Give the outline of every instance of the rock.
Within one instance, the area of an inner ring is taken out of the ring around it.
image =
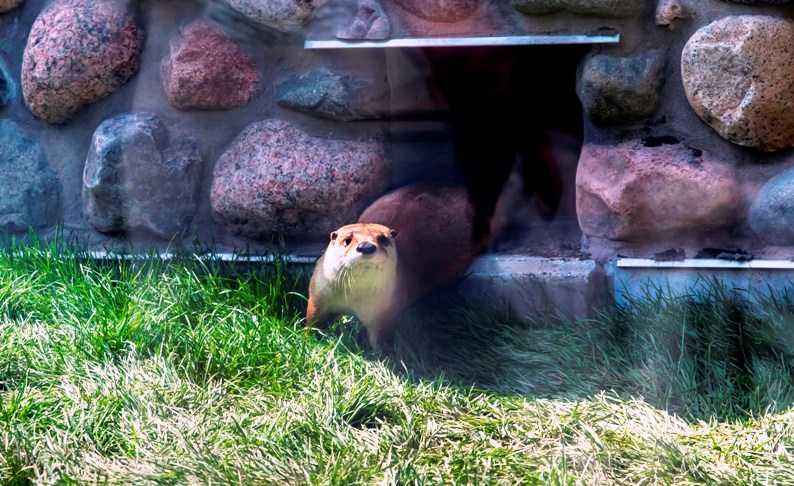
[[[794,67],[794,21],[769,16],[751,15],[725,17],[702,28],[689,39],[682,53],[682,76],[687,97],[694,111],[724,138],[739,145],[757,148],[764,151],[774,151],[794,146]]]
[[[291,77],[278,84],[276,97],[280,106],[308,113],[320,117],[343,121],[348,121],[380,118],[387,109],[388,99],[388,88],[377,86],[373,80],[338,74],[325,68],[321,68]]]
[[[673,31],[676,25],[679,20],[688,19],[691,15],[686,5],[680,0],[660,0],[657,6],[655,17],[656,25],[668,28]]]
[[[0,0],[0,13],[4,13],[9,11],[21,5],[24,0]]]
[[[207,22],[199,21],[191,24],[182,30],[177,38],[172,40],[169,53],[163,60],[161,67],[163,87],[171,105],[179,109],[224,110],[243,106],[251,100],[259,85],[260,77],[254,62],[242,49],[229,38],[220,26]]]
[[[246,128],[219,159],[214,172],[211,194],[211,202],[216,222],[226,226],[232,233],[254,238],[276,235],[302,239],[325,238],[333,229],[355,221],[362,210],[389,186],[390,168],[385,158],[383,142],[375,140],[355,141],[332,140],[316,137],[285,121],[271,119],[255,123]]]
[[[525,14],[536,15],[543,15],[566,11],[576,14],[606,17],[635,17],[641,15],[645,8],[645,0],[512,0],[513,7]]]
[[[663,83],[666,57],[662,51],[647,51],[631,57],[618,57],[604,54],[591,56],[586,59],[577,84],[577,91],[585,111],[596,124],[605,125],[618,124],[633,121],[647,117],[654,113],[658,105],[660,89]]]
[[[1,109],[7,106],[13,101],[16,96],[17,89],[9,70],[5,63],[0,58],[0,109]]]
[[[92,139],[83,174],[83,210],[90,224],[100,232],[109,233],[142,230],[166,239],[181,235],[188,229],[197,206],[198,187],[203,163],[195,142],[189,139],[172,137],[162,120],[155,115],[147,113],[127,113],[105,120],[96,130]]]
[[[731,167],[708,158],[708,154],[688,148],[673,137],[650,137],[640,141],[636,140],[615,145],[584,144],[577,173],[577,212],[582,230],[586,235],[614,240],[647,240],[658,236],[706,231],[731,224],[741,204],[739,188]]]
[[[794,245],[794,207],[794,169],[789,169],[774,177],[767,182],[758,193],[749,211],[749,224],[754,233],[771,245],[787,246]]]
[[[350,25],[337,31],[337,38],[345,40],[381,40],[388,39],[391,33],[391,23],[386,13],[383,9],[378,0],[358,0],[357,11]]]
[[[413,14],[418,16],[427,20],[443,22],[454,22],[462,20],[471,16],[481,7],[482,0],[393,0],[397,4]]]
[[[51,170],[42,147],[30,135],[14,122],[7,120],[0,120],[0,230],[4,232],[26,232],[32,229],[47,227],[56,223],[60,216],[60,198],[61,188],[56,174]]]
[[[243,16],[256,25],[284,32],[298,31],[307,25],[315,10],[325,4],[329,0],[221,0],[233,10]]]
[[[125,1],[103,0],[57,0],[45,8],[33,24],[23,56],[22,75],[22,89],[27,106],[38,117],[50,123],[63,123],[83,107],[108,96],[129,80],[138,71],[143,40],[143,33],[136,25],[132,10]]]

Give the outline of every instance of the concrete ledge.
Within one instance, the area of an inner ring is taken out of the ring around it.
[[[716,280],[728,288],[743,293],[747,296],[778,294],[791,289],[794,282],[794,262],[785,260],[761,260],[739,261],[707,259],[692,259],[665,262],[643,259],[619,259],[608,266],[608,273],[613,282],[615,293],[615,301],[619,304],[624,304],[632,297],[641,297],[649,290],[660,290],[671,296],[681,296],[698,294]]]
[[[478,259],[471,268],[467,277],[461,284],[458,291],[473,304],[494,305],[507,304],[513,313],[519,317],[549,312],[572,318],[586,318],[612,301],[610,286],[603,268],[594,261],[588,260],[544,258],[513,255],[487,255]]]

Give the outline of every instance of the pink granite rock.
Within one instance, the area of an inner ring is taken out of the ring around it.
[[[737,215],[741,202],[740,192],[731,167],[711,159],[699,150],[690,148],[671,137],[649,137],[645,139],[613,145],[586,144],[583,148],[577,172],[577,212],[581,228],[586,235],[616,240],[639,241],[665,235],[702,232],[730,224]]]
[[[469,17],[477,11],[481,4],[481,0],[393,0],[406,10],[420,17],[428,20],[444,22],[453,22],[462,20]]]
[[[126,1],[104,0],[57,0],[45,8],[33,24],[24,53],[22,69],[22,85],[25,102],[34,115],[50,123],[63,123],[83,107],[108,96],[129,80],[138,71],[143,40],[143,33],[137,26],[130,5]]]
[[[659,0],[655,14],[655,19],[656,25],[674,30],[679,21],[690,18],[691,14],[686,5],[680,0]]]
[[[162,60],[161,73],[164,90],[171,104],[178,109],[224,110],[239,107],[248,103],[256,92],[260,79],[256,66],[253,61],[240,47],[231,40],[220,26],[207,22],[199,21],[191,24],[182,30],[179,36],[171,42],[169,54]]]
[[[727,16],[702,28],[689,39],[682,53],[682,78],[689,102],[697,114],[723,137],[734,143],[767,151],[774,151],[794,146],[794,25],[794,21],[763,15]]]
[[[22,4],[24,0],[0,0],[0,13],[4,13],[9,11],[17,7]]]
[[[342,225],[354,222],[366,205],[385,191],[389,185],[390,167],[386,160],[382,142],[377,140],[345,141],[316,137],[285,121],[271,119],[249,125],[219,159],[214,171],[211,193],[211,202],[215,219],[233,233],[253,238],[260,238],[276,234],[291,238],[325,238],[330,231]]]

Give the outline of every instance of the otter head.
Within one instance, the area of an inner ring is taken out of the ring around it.
[[[338,229],[330,234],[330,241],[323,260],[325,277],[335,282],[347,294],[356,298],[374,294],[385,289],[396,280],[397,252],[394,242],[397,232],[389,227],[377,224],[351,224]]]

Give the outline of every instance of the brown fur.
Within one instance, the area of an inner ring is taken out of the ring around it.
[[[468,199],[465,187],[442,187],[422,184],[401,188],[378,199],[359,218],[359,225],[349,225],[338,230],[337,242],[345,235],[360,240],[373,241],[386,231],[396,230],[397,235],[394,239],[397,261],[396,280],[393,293],[385,306],[376,313],[375,322],[365,323],[370,334],[370,341],[375,345],[391,332],[400,313],[425,295],[461,276],[484,247],[486,242],[474,238],[474,209]],[[335,317],[336,312],[327,305],[325,295],[338,296],[321,287],[327,284],[318,276],[329,254],[327,250],[325,255],[318,262],[310,287],[307,320],[310,324],[320,324]],[[333,240],[329,249],[335,244]]]

